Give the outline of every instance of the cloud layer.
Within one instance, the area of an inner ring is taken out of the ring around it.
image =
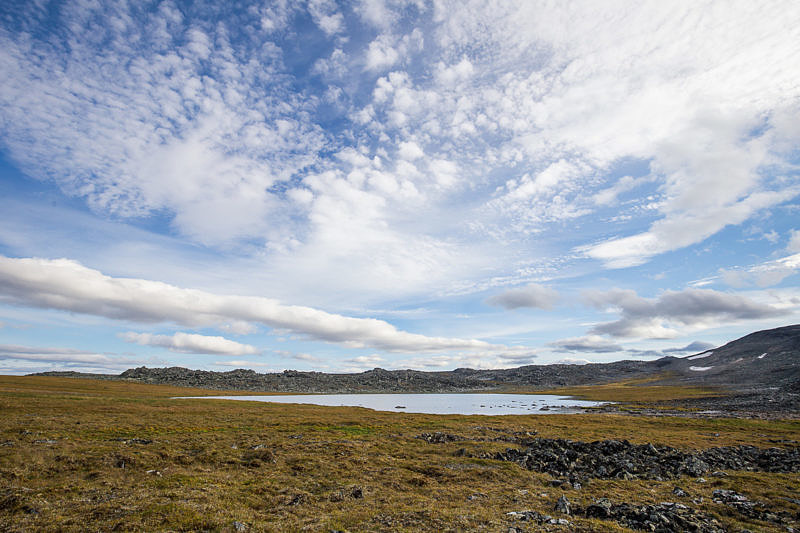
[[[502,346],[495,346],[480,340],[432,337],[401,331],[383,320],[347,317],[307,307],[285,305],[267,298],[219,295],[197,290],[181,288],[155,281],[125,278],[113,278],[69,260],[19,259],[0,256],[0,299],[11,303],[64,310],[123,320],[148,323],[169,322],[189,326],[218,326],[238,321],[258,323],[307,336],[314,339],[343,344],[350,347],[369,347],[398,352],[433,352],[447,350],[507,350]],[[177,339],[136,335],[132,340],[154,342],[175,346]],[[227,344],[223,342],[203,340],[193,336],[187,345]]]
[[[258,354],[259,350],[253,346],[236,342],[220,336],[211,336],[179,332],[172,335],[156,335],[145,333],[128,332],[120,335],[125,341],[142,345],[167,348],[169,351],[181,353],[210,354],[236,356]]]
[[[609,335],[615,337],[671,338],[677,336],[679,332],[672,326],[695,326],[728,320],[750,320],[782,316],[788,314],[787,310],[754,301],[740,295],[730,294],[707,289],[688,289],[681,291],[666,291],[656,299],[641,298],[632,290],[615,289],[608,291],[590,291],[584,296],[588,304],[603,309],[609,307],[621,314],[621,319],[598,325],[591,329],[593,333]]]
[[[512,1],[501,6],[480,1],[362,2],[344,6],[325,1],[230,8],[225,13],[212,4],[180,6],[168,0],[151,10],[120,4],[72,2],[44,10],[32,2],[4,20],[0,42],[0,120],[6,149],[31,176],[55,182],[65,192],[85,199],[98,213],[125,217],[166,216],[173,231],[195,242],[226,248],[256,243],[270,256],[269,266],[279,278],[299,272],[314,292],[341,287],[371,291],[426,290],[446,284],[480,291],[478,276],[488,268],[522,282],[526,264],[538,263],[538,247],[527,240],[565,242],[581,255],[615,268],[641,264],[660,254],[691,246],[797,196],[800,189],[785,178],[797,175],[792,153],[800,138],[800,72],[795,68],[800,10],[795,2],[727,1],[724,10],[704,2],[675,5]],[[578,243],[563,226],[591,216],[616,220],[610,229],[598,224]],[[617,176],[617,165],[625,161],[638,163],[637,175]],[[529,247],[520,261],[509,261],[520,247]]]
[[[0,361],[4,361],[18,371],[20,367],[31,372],[57,368],[88,372],[117,372],[135,366],[146,364],[158,364],[162,362],[153,359],[149,360],[127,357],[121,357],[114,354],[102,353],[66,348],[1,344],[0,349]]]

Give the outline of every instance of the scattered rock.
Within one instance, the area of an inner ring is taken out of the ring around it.
[[[747,497],[733,490],[721,489],[713,490],[712,497],[714,502],[718,504],[723,504],[738,511],[741,514],[752,519],[775,523],[783,524],[792,521],[796,518],[789,513],[784,511],[774,512],[770,511],[764,503],[750,501]]]
[[[451,434],[440,432],[436,432],[434,433],[423,433],[415,438],[418,438],[424,440],[429,443],[434,443],[435,444],[467,440],[463,437]]]
[[[573,507],[573,515],[599,519],[616,521],[622,526],[637,530],[658,531],[664,533],[682,533],[688,531],[703,533],[721,533],[725,531],[716,519],[692,509],[679,503],[665,502],[655,505],[636,505],[627,503],[613,504],[607,499],[601,498],[584,508],[577,506]]]
[[[720,469],[774,472],[800,472],[800,448],[781,449],[777,448],[762,449],[751,446],[736,446],[713,448],[693,453],[687,453],[674,448],[649,444],[635,445],[625,441],[610,440],[590,442],[583,442],[560,439],[534,438],[526,449],[511,449],[484,457],[515,462],[527,469],[569,478],[573,488],[576,481],[594,478],[607,479],[640,479],[663,480],[686,476],[695,477],[697,483],[706,483],[701,475],[711,471],[717,473]],[[566,488],[566,482],[560,479],[554,479],[549,484]],[[446,442],[445,437],[433,435],[433,442]]]
[[[235,521],[232,524],[232,525],[235,531],[240,532],[245,532],[249,529],[246,523]]]
[[[571,525],[568,520],[561,518],[554,518],[551,516],[542,514],[536,511],[528,510],[523,511],[510,512],[505,515],[523,521],[531,521],[541,525],[554,525],[567,526]],[[522,532],[523,530],[516,528],[509,528],[509,532],[512,529]]]
[[[305,494],[295,494],[287,503],[287,505],[293,506],[302,504],[306,502],[307,498]]]
[[[569,515],[571,507],[568,499],[562,494],[557,501],[554,507],[555,510],[564,514]]]
[[[677,486],[673,489],[672,493],[677,496],[680,497],[688,497],[688,494],[681,488]]]
[[[712,497],[716,503],[725,503],[744,502],[748,501],[747,497],[736,492],[732,490],[718,489],[713,491]]]
[[[129,439],[120,437],[116,438],[110,439],[112,441],[119,442],[123,443],[127,445],[133,444],[146,445],[151,444],[153,441],[150,439],[139,438],[137,437]]]

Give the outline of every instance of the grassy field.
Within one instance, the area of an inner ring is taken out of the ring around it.
[[[553,504],[563,492],[571,501],[585,504],[600,496],[617,502],[652,503],[675,500],[672,490],[677,485],[705,501],[696,508],[717,518],[728,530],[777,531],[772,524],[750,520],[711,500],[713,489],[734,489],[777,510],[797,514],[800,495],[800,475],[737,472],[699,484],[688,478],[663,482],[607,480],[592,480],[579,491],[552,488],[549,475],[527,471],[513,463],[464,456],[501,450],[514,445],[490,440],[517,432],[579,440],[618,439],[690,449],[736,444],[770,447],[800,440],[800,422],[729,419],[654,418],[603,414],[572,415],[452,416],[373,412],[367,409],[205,400],[171,400],[172,396],[221,394],[214,391],[66,378],[0,376],[0,531],[507,531],[510,525],[535,532],[537,526],[516,521],[505,513],[530,509],[553,514]],[[626,385],[570,391],[588,397],[634,401],[708,392]],[[569,517],[574,531],[626,531],[615,523]],[[463,436],[471,440],[433,445],[415,437],[435,430]]]

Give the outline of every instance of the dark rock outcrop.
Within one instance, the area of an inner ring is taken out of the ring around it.
[[[771,448],[765,449],[749,446],[717,447],[694,453],[685,452],[666,446],[655,446],[651,444],[634,445],[626,441],[609,440],[590,442],[540,438],[524,449],[511,448],[488,457],[518,463],[526,469],[550,474],[554,476],[580,480],[595,478],[608,479],[640,479],[665,480],[685,476],[698,477],[715,470],[737,470],[771,472],[800,472],[800,448]]]

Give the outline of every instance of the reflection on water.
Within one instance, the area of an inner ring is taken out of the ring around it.
[[[582,408],[600,405],[605,402],[587,401],[552,395],[519,394],[466,393],[460,394],[446,393],[448,394],[329,394],[233,396],[182,397],[176,399],[191,399],[196,398],[270,402],[279,403],[310,404],[325,406],[346,406],[361,407],[383,411],[436,414],[493,415],[524,414],[558,414],[580,412]]]

